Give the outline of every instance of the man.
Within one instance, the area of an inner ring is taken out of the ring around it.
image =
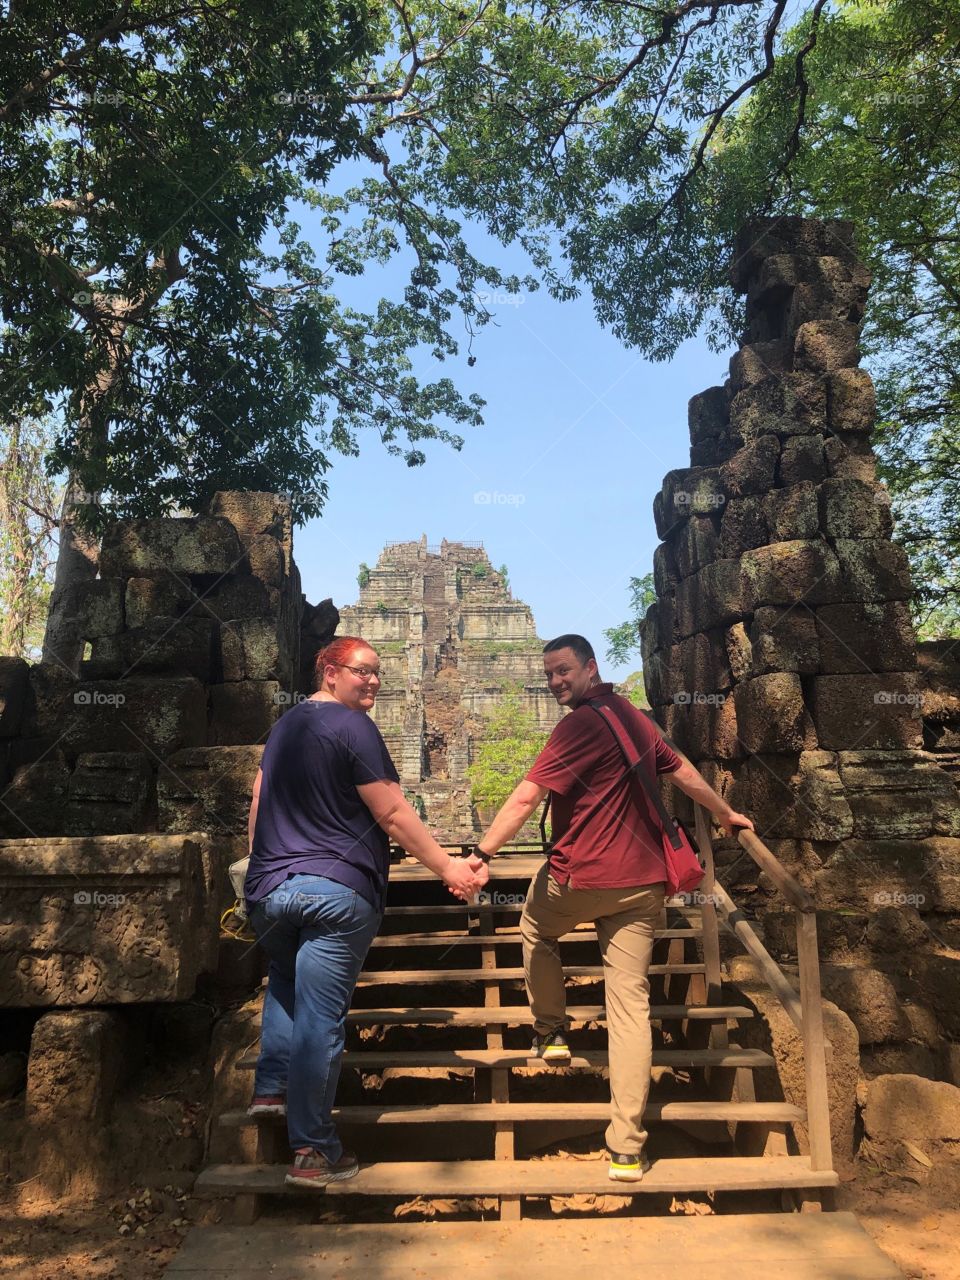
[[[589,702],[613,705],[628,721],[643,764],[650,774],[666,773],[673,784],[711,811],[722,826],[753,828],[750,819],[732,810],[692,766],[673,751],[647,717],[600,680],[593,647],[580,635],[564,634],[544,647],[544,672],[556,702],[572,711],[558,723],[533,767],[510,796],[474,849],[485,862],[516,834],[550,791],[552,820],[551,856],[531,882],[521,920],[526,987],[535,1022],[534,1054],[549,1062],[569,1062],[564,981],[557,940],[583,921],[595,921],[603,960],[611,1090],[611,1120],[606,1132],[612,1180],[638,1182],[649,1165],[641,1154],[647,1136],[641,1120],[648,1096],[652,1050],[648,973],[654,938],[664,904],[664,864],[661,823],[637,784],[630,781],[623,755],[611,729]]]

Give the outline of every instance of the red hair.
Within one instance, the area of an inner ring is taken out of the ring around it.
[[[354,652],[359,648],[373,648],[368,642],[359,637],[353,636],[338,636],[318,652],[315,659],[315,672],[316,688],[321,688],[325,666],[329,664],[344,665],[349,662]]]

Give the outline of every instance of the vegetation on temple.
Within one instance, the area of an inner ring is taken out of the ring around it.
[[[476,806],[499,808],[529,769],[547,741],[548,735],[539,729],[535,718],[524,709],[520,689],[507,687],[503,692],[496,709],[486,720],[482,740],[474,740],[473,758],[467,769],[467,779],[470,785],[471,801]]]
[[[615,686],[615,691],[625,697],[635,706],[642,709],[650,709],[650,704],[646,694],[642,669],[630,674],[621,682]]]
[[[494,658],[502,654],[508,655],[512,653],[530,653],[531,644],[529,640],[514,640],[487,639],[483,640],[466,640],[461,643],[464,654],[479,653]]]

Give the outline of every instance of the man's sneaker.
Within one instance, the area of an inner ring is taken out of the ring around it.
[[[563,1029],[556,1028],[542,1036],[534,1035],[533,1042],[533,1056],[549,1062],[564,1063],[570,1063],[571,1055]]]
[[[359,1171],[359,1163],[355,1154],[344,1149],[337,1161],[332,1162],[320,1152],[310,1148],[296,1150],[293,1164],[289,1168],[285,1177],[285,1184],[302,1187],[321,1187],[333,1182],[343,1181],[355,1177]]]
[[[609,1178],[614,1181],[631,1182],[639,1182],[650,1167],[650,1163],[642,1153],[617,1153],[610,1151]]]
[[[250,1117],[269,1115],[286,1116],[287,1112],[285,1095],[262,1095],[255,1096],[246,1113]]]

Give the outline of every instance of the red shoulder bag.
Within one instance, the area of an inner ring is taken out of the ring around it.
[[[690,893],[697,889],[706,872],[699,858],[697,846],[681,822],[670,815],[663,804],[655,778],[651,777],[643,766],[632,732],[625,724],[617,709],[596,700],[587,704],[599,714],[614,735],[623,755],[630,777],[639,780],[660,821],[662,830],[662,849],[665,873],[664,879],[667,896]]]

